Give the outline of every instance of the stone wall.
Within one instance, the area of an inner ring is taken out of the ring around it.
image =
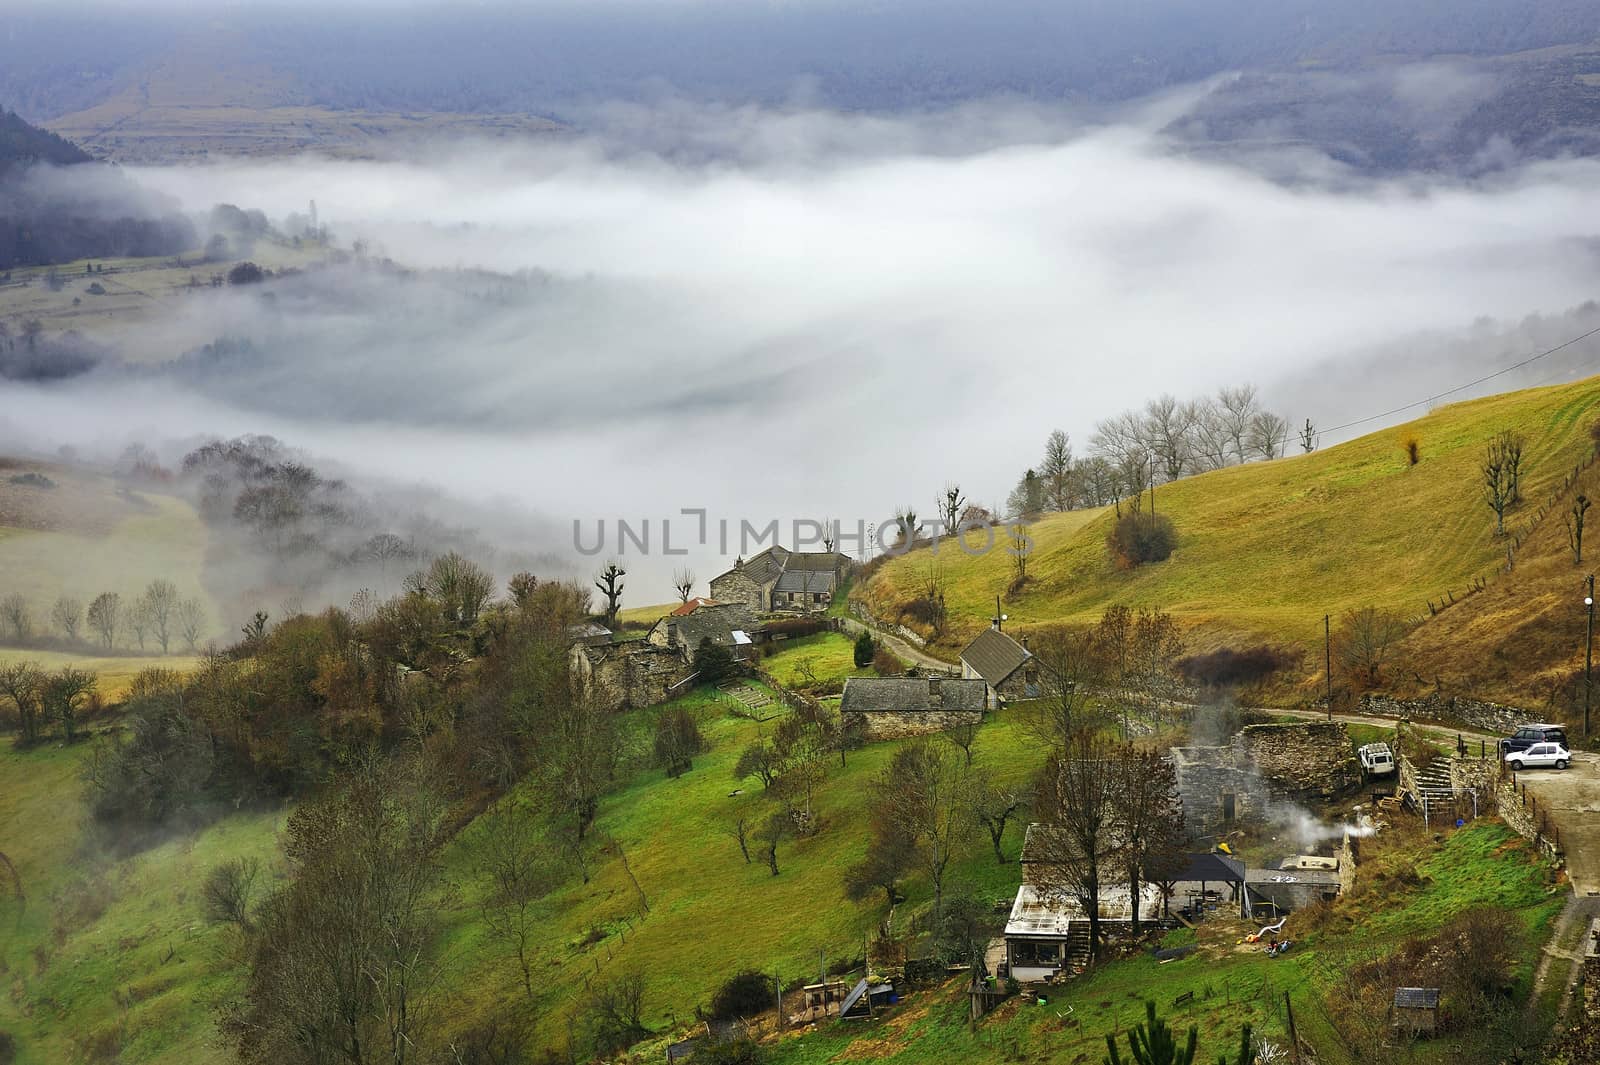
[[[720,602],[731,602],[744,603],[757,613],[766,611],[769,605],[765,600],[762,586],[741,568],[736,568],[711,579],[709,589],[711,598]]]
[[[982,713],[965,711],[916,711],[912,712],[855,712],[844,715],[842,723],[846,728],[859,728],[862,738],[869,741],[901,738],[942,732],[963,724],[979,724],[982,720]]]
[[[927,639],[916,631],[897,623],[885,622],[878,618],[859,601],[851,600],[849,605],[852,613],[861,621],[870,627],[882,629],[900,637],[918,647],[926,647]]]
[[[1553,861],[1561,862],[1563,858],[1558,832],[1547,834],[1548,822],[1535,800],[1525,794],[1523,788],[1506,775],[1496,790],[1496,805],[1500,816],[1508,826],[1533,843],[1534,847]]]
[[[690,668],[675,651],[659,648],[643,641],[632,642],[593,648],[574,647],[571,658],[574,677],[580,692],[595,699],[602,708],[615,711],[627,708],[652,706],[667,701],[669,690],[689,676]]]
[[[1381,694],[1368,693],[1360,698],[1357,710],[1362,714],[1457,724],[1476,731],[1510,734],[1523,724],[1542,720],[1542,713],[1466,697],[1433,694],[1417,699],[1401,699]]]
[[[1173,748],[1171,753],[1186,829],[1191,836],[1213,835],[1232,826],[1227,819],[1224,796],[1233,796],[1233,822],[1258,819],[1265,817],[1270,798],[1266,782],[1253,767],[1239,765],[1235,750],[1230,747]]]
[[[1273,797],[1300,801],[1333,799],[1360,784],[1361,774],[1345,725],[1341,722],[1298,722],[1289,724],[1265,724],[1245,726],[1234,740],[1234,746],[1243,756],[1256,765],[1269,784]]]

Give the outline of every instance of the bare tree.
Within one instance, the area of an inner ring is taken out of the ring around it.
[[[687,603],[689,599],[695,583],[696,578],[693,570],[685,567],[675,570],[673,579],[675,589],[679,596],[681,603]]]
[[[156,640],[160,644],[163,655],[168,652],[179,603],[177,587],[171,582],[163,579],[156,579],[149,584],[140,604]]]
[[[32,625],[30,608],[26,597],[20,593],[11,593],[0,600],[0,618],[10,629],[15,642],[19,644],[25,643],[31,635]]]
[[[615,626],[622,596],[624,585],[621,579],[627,573],[614,561],[609,561],[594,582],[595,586],[605,598],[606,602],[604,617],[608,626]]]
[[[954,535],[962,513],[967,501],[958,483],[948,482],[937,502],[944,535]]]
[[[837,521],[829,516],[821,520],[822,530],[821,546],[825,552],[834,552],[837,547],[839,536],[839,530]]]
[[[1039,778],[1034,808],[1042,826],[1035,834],[1038,858],[1033,867],[1043,888],[1074,899],[1088,917],[1092,957],[1099,959],[1101,941],[1100,893],[1103,879],[1110,879],[1121,844],[1115,828],[1117,790],[1121,781],[1110,749],[1089,730],[1076,732],[1063,748],[1051,754]]]
[[[944,730],[943,735],[946,740],[963,753],[965,765],[970,768],[973,762],[973,747],[978,736],[979,724],[974,721],[959,722]]]
[[[1196,417],[1190,437],[1191,444],[1189,468],[1191,472],[1203,472],[1228,466],[1233,460],[1233,444],[1226,413],[1217,402],[1207,399],[1195,403]]]
[[[122,610],[124,624],[134,633],[139,649],[144,650],[146,646],[146,640],[152,626],[152,619],[148,602],[141,597]]]
[[[254,858],[237,858],[222,863],[211,870],[201,884],[201,910],[207,921],[213,924],[230,924],[247,934],[254,930],[252,911],[255,899],[255,883],[259,874],[259,861]]]
[[[1307,418],[1304,427],[1300,430],[1299,439],[1303,452],[1308,454],[1314,451],[1317,445],[1317,431],[1311,419]]]
[[[363,545],[362,552],[365,557],[379,564],[380,576],[386,576],[388,563],[395,560],[409,558],[412,553],[403,539],[393,533],[381,533],[373,536]]]
[[[43,694],[45,675],[38,665],[30,662],[17,662],[7,666],[0,666],[0,696],[10,700],[18,716],[19,734],[23,744],[34,743],[42,737],[44,721]]]
[[[988,832],[997,863],[1001,865],[1007,864],[1008,860],[1003,848],[1004,835],[1009,822],[1023,810],[1025,803],[1023,795],[1015,790],[986,781],[977,787],[974,803],[975,816]]]
[[[556,880],[555,863],[542,841],[541,827],[532,809],[508,798],[489,816],[483,819],[484,830],[477,863],[479,872],[491,885],[481,904],[485,922],[499,940],[509,944],[515,955],[526,994],[532,1002],[535,997],[532,974],[536,961],[535,938],[543,926],[534,909]]]
[[[1193,404],[1180,402],[1170,394],[1164,394],[1146,404],[1143,422],[1143,440],[1168,482],[1181,476],[1190,463],[1191,442],[1190,437],[1199,413]]]
[[[178,604],[177,617],[179,631],[190,653],[196,653],[199,638],[203,632],[206,620],[205,610],[197,598],[188,598]]]
[[[1396,613],[1369,606],[1347,612],[1342,619],[1337,647],[1342,663],[1353,672],[1364,673],[1369,683],[1378,683],[1384,663],[1393,649],[1407,634],[1409,626],[1404,619]]]
[[[740,852],[746,864],[751,864],[751,856],[749,847],[750,839],[750,827],[748,818],[740,816],[727,829],[727,834],[737,842]]]
[[[98,680],[94,673],[68,666],[44,678],[41,696],[41,707],[45,717],[54,718],[61,723],[63,738],[70,742],[75,739],[78,713],[84,703],[94,691]]]
[[[1122,845],[1119,857],[1122,870],[1130,889],[1132,927],[1136,936],[1140,929],[1140,894],[1143,883],[1158,882],[1176,874],[1184,859],[1184,835],[1174,765],[1158,752],[1139,750],[1128,745],[1115,756],[1114,769],[1117,779],[1114,790],[1114,803],[1117,834]]]
[[[1217,406],[1220,412],[1224,431],[1228,438],[1237,461],[1246,462],[1253,449],[1250,442],[1253,422],[1260,411],[1255,388],[1249,384],[1220,388],[1217,397]]]
[[[968,768],[950,748],[922,739],[899,749],[873,786],[876,816],[884,818],[904,836],[916,842],[921,865],[934,892],[933,913],[935,928],[942,919],[946,880],[950,865],[968,848],[978,824],[973,814],[976,780]]]
[[[1579,493],[1565,516],[1565,520],[1569,541],[1569,545],[1573,552],[1575,564],[1581,565],[1583,560],[1582,549],[1586,513],[1591,504],[1586,495]]]
[[[1051,432],[1046,442],[1044,455],[1039,467],[1039,473],[1042,479],[1046,502],[1051,511],[1069,511],[1074,503],[1073,482],[1074,460],[1069,438],[1066,432],[1058,429]]]
[[[87,609],[87,622],[99,637],[108,651],[113,648],[116,636],[122,622],[123,611],[119,594],[112,592],[98,594]]]
[[[1510,484],[1510,502],[1513,506],[1521,500],[1520,482],[1525,440],[1523,436],[1507,429],[1501,435],[1501,447],[1505,457],[1505,465]]]
[[[52,622],[65,636],[69,641],[76,642],[82,621],[84,608],[83,603],[79,600],[63,594],[56,600],[51,613]]]
[[[1496,516],[1495,536],[1504,535],[1504,514],[1511,501],[1511,480],[1504,443],[1504,436],[1496,436],[1486,447],[1479,469],[1484,500]]]
[[[1289,426],[1286,420],[1277,414],[1261,410],[1251,418],[1248,442],[1252,451],[1264,459],[1271,460],[1282,456],[1287,442]]]
[[[792,834],[793,826],[787,813],[783,811],[774,811],[756,830],[755,838],[760,847],[760,851],[768,866],[771,876],[775,877],[779,875],[778,848],[781,842]]]
[[[1040,668],[1040,678],[1043,696],[1032,703],[1032,713],[1024,725],[1046,749],[1062,751],[1074,735],[1090,726],[1089,713],[1093,694],[1106,680],[1105,660],[1091,634],[1059,629],[1039,634],[1034,640],[1034,654]]]

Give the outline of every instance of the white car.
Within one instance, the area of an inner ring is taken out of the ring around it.
[[[1553,767],[1557,769],[1567,769],[1571,759],[1570,752],[1559,743],[1546,742],[1532,745],[1525,750],[1512,752],[1506,756],[1505,763],[1514,771],[1520,771],[1527,768]]]
[[[1359,762],[1368,775],[1375,776],[1387,775],[1393,773],[1395,769],[1393,754],[1387,743],[1377,742],[1364,745],[1358,749]]]

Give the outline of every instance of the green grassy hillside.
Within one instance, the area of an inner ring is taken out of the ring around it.
[[[1505,559],[1505,540],[1494,535],[1493,515],[1482,499],[1478,467],[1486,441],[1504,428],[1526,437],[1522,505],[1507,514],[1507,529],[1518,533],[1529,525],[1537,508],[1595,445],[1588,432],[1599,413],[1600,379],[1524,391],[1443,407],[1414,422],[1306,455],[1246,465],[1188,478],[1156,489],[1156,508],[1174,521],[1180,542],[1170,560],[1124,571],[1114,566],[1104,540],[1114,518],[1107,510],[1048,515],[1029,528],[1036,543],[1025,589],[1004,604],[1015,626],[1092,622],[1111,603],[1162,607],[1192,629],[1199,645],[1251,637],[1320,646],[1323,616],[1373,604],[1420,616],[1451,590],[1459,597],[1475,578],[1491,576]],[[975,559],[946,543],[935,558],[924,548],[887,562],[855,592],[880,618],[893,619],[918,595],[918,584],[932,564],[943,570],[951,624],[937,646],[950,654],[984,626],[1013,575],[1003,550]],[[1399,440],[1413,433],[1420,442],[1420,463],[1410,466]]]

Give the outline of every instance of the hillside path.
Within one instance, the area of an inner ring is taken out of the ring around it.
[[[898,657],[926,669],[941,671],[948,671],[959,668],[956,664],[934,657],[902,637],[868,625],[853,617],[841,617],[844,630],[854,635],[864,631],[868,632]]]

